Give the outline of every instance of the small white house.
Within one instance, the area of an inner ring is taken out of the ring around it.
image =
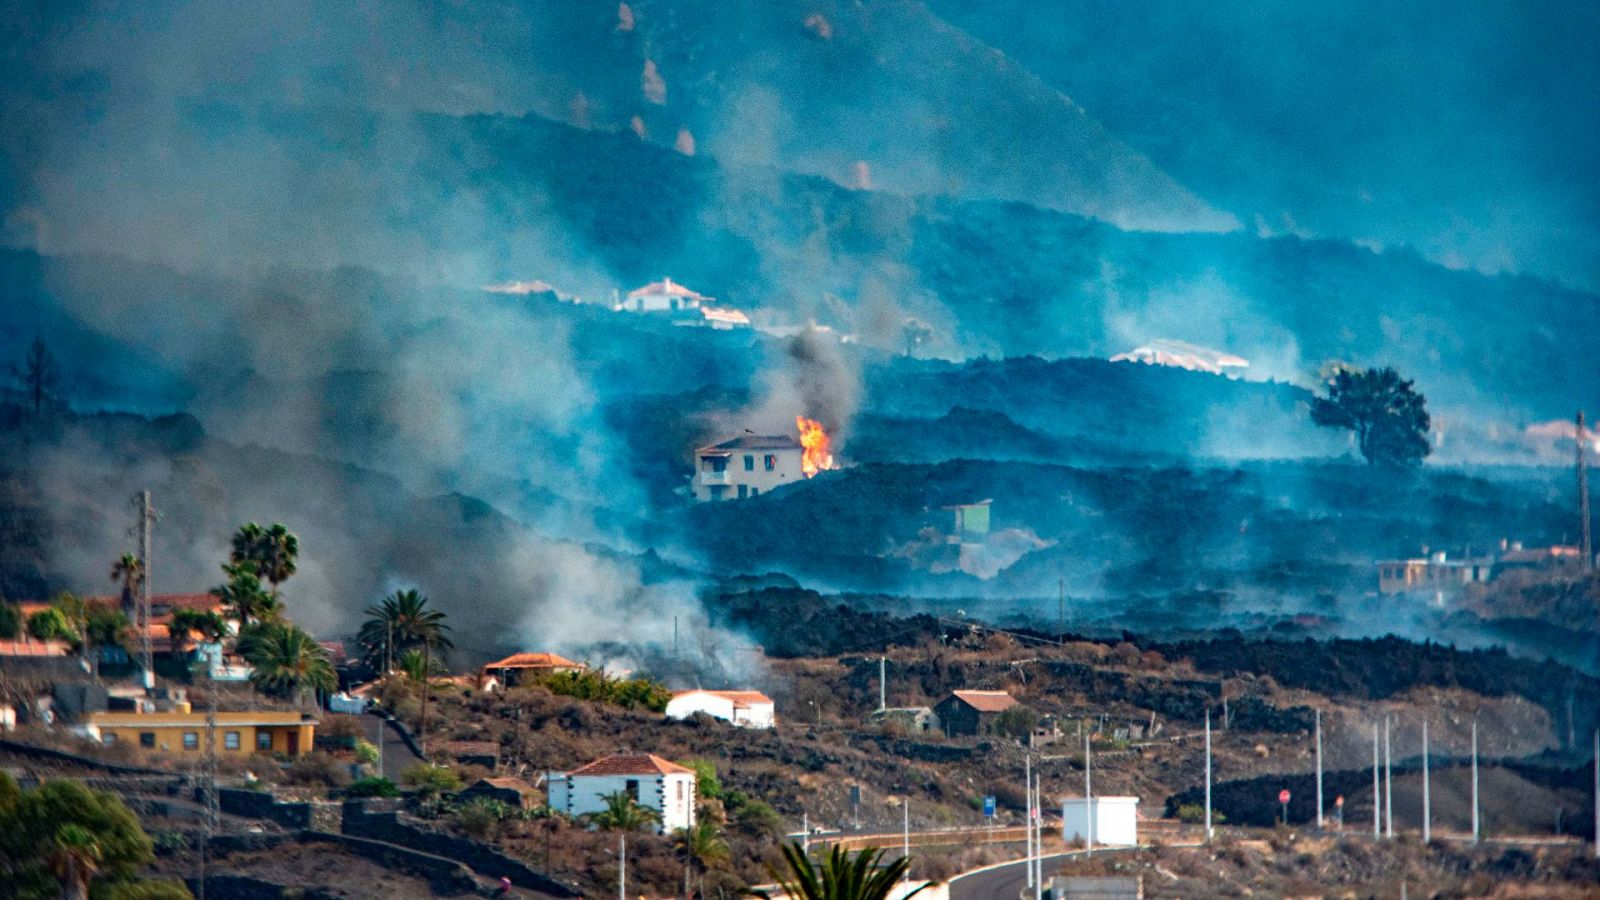
[[[673,282],[671,278],[664,278],[660,281],[654,282],[629,292],[617,308],[622,311],[650,313],[655,312],[673,312],[699,309],[702,305],[711,303],[712,299],[680,284]]]
[[[547,772],[550,807],[572,817],[601,812],[607,808],[606,796],[621,791],[629,795],[641,806],[658,811],[661,820],[657,830],[666,833],[692,827],[695,821],[696,777],[692,770],[651,754],[623,754],[607,756],[571,772]]]
[[[769,697],[757,691],[689,690],[675,693],[664,712],[670,718],[682,720],[700,712],[744,727],[771,728],[775,723],[775,704]]]
[[[1138,798],[1127,796],[1096,796],[1090,801],[1080,798],[1070,798],[1063,801],[1062,812],[1064,841],[1071,842],[1082,839],[1094,846],[1132,846],[1138,844],[1137,825]]]

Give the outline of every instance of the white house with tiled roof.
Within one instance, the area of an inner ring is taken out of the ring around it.
[[[547,773],[549,806],[571,818],[601,812],[607,808],[605,797],[620,791],[630,796],[641,806],[657,811],[660,815],[659,832],[668,833],[693,826],[695,821],[696,777],[693,770],[651,754],[621,753],[602,758],[573,771]]]
[[[676,719],[684,719],[702,713],[745,727],[770,728],[775,724],[775,705],[771,698],[758,691],[724,690],[689,690],[675,693],[665,710],[666,716]]]
[[[664,278],[660,281],[651,283],[629,292],[619,306],[621,310],[636,312],[666,312],[698,309],[701,305],[713,302],[712,298],[703,295],[683,285],[673,282],[671,278]]]
[[[803,463],[804,448],[795,437],[788,435],[766,435],[745,434],[699,449],[695,452],[695,473],[691,482],[692,495],[699,501],[720,501],[753,497],[786,484],[804,480]]]

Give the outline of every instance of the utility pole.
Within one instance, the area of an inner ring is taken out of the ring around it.
[[[1392,755],[1390,718],[1386,715],[1384,721],[1384,804],[1385,834],[1387,838],[1393,839],[1392,796]]]
[[[626,837],[625,833],[619,836],[619,870],[618,874],[619,900],[627,900],[626,875]]]
[[[136,621],[140,634],[141,665],[143,670],[142,681],[147,690],[153,687],[152,649],[150,632],[151,622],[152,535],[156,515],[152,505],[150,491],[144,490],[139,493],[140,518],[139,522],[142,576],[139,580],[139,594]]]
[[[1058,636],[1058,646],[1064,646],[1066,634],[1065,619],[1064,579],[1058,579]]]
[[[1373,726],[1373,826],[1375,839],[1381,838],[1381,813],[1382,809],[1380,783],[1379,732],[1378,724],[1374,721]]]
[[[1324,801],[1323,788],[1323,767],[1322,744],[1321,715],[1319,708],[1315,712],[1315,743],[1316,765],[1316,826],[1318,831],[1323,831],[1323,805]]]
[[[1425,718],[1422,727],[1423,794],[1423,818],[1422,827],[1424,844],[1431,840],[1431,792],[1429,760],[1428,724]]]
[[[1594,739],[1594,749],[1595,823],[1596,827],[1595,838],[1595,856],[1600,859],[1600,728],[1596,728]]]
[[[1094,810],[1092,788],[1092,764],[1090,735],[1086,733],[1084,740],[1086,820],[1085,829],[1086,856],[1092,856],[1094,837]]]
[[[206,746],[204,761],[203,789],[205,793],[205,810],[199,855],[200,871],[198,900],[204,900],[207,861],[210,841],[219,824],[219,797],[216,784],[217,764],[216,732],[217,716],[216,685],[210,660],[207,656],[202,664],[206,666],[208,681],[207,699],[205,720]]]
[[[1036,816],[1034,822],[1035,836],[1034,841],[1035,851],[1034,860],[1031,864],[1034,869],[1034,900],[1042,900],[1043,884],[1042,870],[1043,860],[1042,840],[1043,836],[1042,795],[1042,778],[1037,772],[1034,776],[1034,792]]]
[[[1032,858],[1034,854],[1033,837],[1033,810],[1034,802],[1032,788],[1031,752],[1025,754],[1025,822],[1026,828],[1025,837],[1027,874],[1027,887],[1033,887],[1033,877]]]
[[[879,711],[882,712],[886,710],[886,656],[880,656],[880,698]]]
[[[911,877],[910,872],[910,862],[911,858],[909,850],[910,846],[909,839],[909,797],[905,797],[902,802],[903,816],[903,857],[907,862],[905,873],[905,879],[909,881]]]
[[[1479,781],[1478,774],[1478,742],[1477,721],[1476,716],[1472,723],[1471,732],[1472,749],[1471,760],[1472,839],[1474,844],[1478,844],[1480,837]]]
[[[803,811],[802,818],[802,835],[801,839],[803,855],[809,855],[809,822],[808,813]]]
[[[424,641],[424,662],[422,676],[422,683],[423,691],[418,731],[418,743],[425,761],[427,761],[426,750],[426,737],[427,715],[431,681],[431,639]]]
[[[1204,814],[1205,840],[1210,843],[1214,836],[1212,820],[1212,745],[1210,712],[1208,707],[1205,716],[1205,769]]]
[[[1594,558],[1591,537],[1591,523],[1587,474],[1587,437],[1584,412],[1579,410],[1576,417],[1576,429],[1575,433],[1577,481],[1580,523],[1580,551],[1582,555],[1582,571],[1592,571],[1594,563]]]

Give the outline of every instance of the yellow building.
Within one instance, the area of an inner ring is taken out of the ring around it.
[[[220,754],[245,755],[256,753],[297,756],[313,750],[316,719],[297,712],[263,711],[218,711],[216,715],[217,750]],[[88,723],[97,730],[101,741],[108,745],[122,744],[160,752],[200,754],[204,752],[206,724],[204,712],[175,711],[171,712],[100,712],[89,715]]]

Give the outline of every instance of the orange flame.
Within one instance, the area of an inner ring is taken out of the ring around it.
[[[804,417],[797,417],[796,421],[803,449],[802,462],[802,472],[806,478],[813,477],[820,471],[834,468],[834,459],[830,447],[830,439],[821,423]]]

